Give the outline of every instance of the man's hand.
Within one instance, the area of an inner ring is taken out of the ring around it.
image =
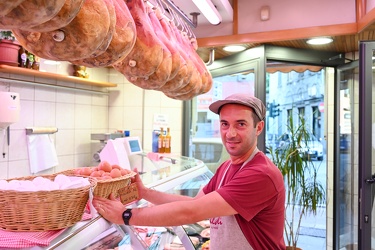
[[[138,191],[139,200],[143,199],[147,199],[145,197],[145,195],[148,189],[144,186],[144,185],[137,169],[138,168],[134,168],[134,172],[138,173],[132,178],[132,183],[136,183],[136,184]]]
[[[97,196],[93,198],[93,202],[92,203],[96,210],[107,220],[113,223],[118,224],[124,224],[122,217],[123,212],[126,210],[126,206],[124,205],[111,194],[109,199],[104,198],[100,197]]]

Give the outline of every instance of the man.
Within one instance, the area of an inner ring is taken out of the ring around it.
[[[113,223],[144,226],[174,226],[193,223],[210,218],[210,249],[216,250],[239,249],[285,249],[283,233],[284,225],[285,199],[285,189],[282,175],[276,166],[269,160],[265,154],[257,149],[257,138],[263,130],[266,110],[262,102],[258,99],[246,94],[233,94],[223,100],[216,101],[209,106],[210,111],[220,115],[220,132],[223,143],[231,158],[223,163],[209,182],[194,198],[185,196],[164,193],[146,188],[141,181],[139,174],[135,177],[140,197],[154,204],[154,207],[128,209],[120,202],[113,199],[94,198],[93,204],[102,216]]]

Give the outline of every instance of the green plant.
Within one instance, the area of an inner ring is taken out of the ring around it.
[[[14,34],[10,31],[5,30],[1,30],[0,33],[0,39],[2,39],[14,41],[15,39],[15,38]]]
[[[296,249],[300,232],[302,219],[305,215],[310,214],[316,215],[318,206],[324,204],[325,200],[325,189],[317,178],[318,169],[310,159],[303,156],[300,151],[300,146],[307,143],[311,135],[308,129],[305,119],[300,115],[298,124],[295,124],[292,115],[288,118],[287,125],[287,132],[283,137],[289,138],[283,145],[277,148],[268,148],[271,156],[271,160],[275,163],[283,175],[286,188],[286,202],[285,225],[285,234],[287,245]]]

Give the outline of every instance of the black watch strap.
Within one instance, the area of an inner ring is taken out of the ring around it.
[[[123,212],[122,217],[125,225],[129,225],[129,221],[132,215],[132,214],[131,210],[133,209],[127,209]]]

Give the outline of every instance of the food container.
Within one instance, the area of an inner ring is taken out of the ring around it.
[[[128,174],[124,175],[123,176],[110,179],[96,179],[97,185],[94,191],[94,196],[99,196],[104,198],[108,198],[112,192],[114,194],[116,198],[119,196],[118,191],[122,188],[131,184],[131,177],[135,176],[137,174],[136,173],[132,171]],[[72,170],[67,170],[60,173],[70,176],[77,176],[86,177],[83,175],[76,174],[77,170],[78,169],[70,169]]]
[[[96,179],[89,177],[90,185],[76,188],[46,191],[26,191],[4,190],[0,190],[0,229],[11,231],[31,231],[35,232],[40,231],[56,230],[70,227],[81,220],[89,198],[89,191],[96,188]],[[13,180],[32,180],[38,176],[30,176],[26,177],[9,179],[8,181]],[[56,175],[39,175],[53,181]]]

